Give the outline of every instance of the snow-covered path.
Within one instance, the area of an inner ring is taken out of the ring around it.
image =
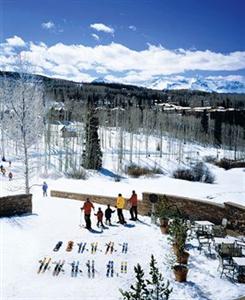
[[[42,198],[40,188],[36,186],[33,190],[34,197],[33,201],[34,207],[33,215],[25,217],[18,217],[9,219],[5,218],[0,219],[1,233],[1,262],[0,266],[1,282],[1,300],[45,300],[110,299],[116,300],[120,298],[119,288],[126,289],[133,283],[133,267],[138,261],[148,275],[150,255],[154,254],[158,262],[158,266],[163,273],[165,278],[169,279],[174,290],[170,299],[181,300],[197,299],[224,300],[230,300],[245,294],[245,285],[233,283],[226,278],[220,279],[220,274],[217,270],[219,260],[209,258],[199,253],[194,240],[190,247],[190,257],[188,282],[184,284],[175,283],[170,264],[171,250],[166,237],[161,235],[159,228],[151,225],[149,217],[141,217],[142,223],[129,223],[131,227],[115,226],[105,229],[103,233],[93,234],[79,227],[81,202],[76,201],[52,198]],[[37,275],[38,261],[45,256],[50,256],[53,261],[65,258],[66,262],[64,269],[65,273],[53,278],[51,270],[43,274]],[[95,254],[91,254],[89,250],[82,254],[78,254],[76,244],[73,251],[69,253],[64,250],[69,239],[75,242],[87,242],[87,249],[90,250],[90,243],[97,241],[99,251]],[[70,276],[71,267],[69,264],[74,260],[79,260],[83,273],[75,279]],[[95,279],[88,279],[85,266],[88,259],[94,259],[96,271]],[[106,278],[106,264],[112,258],[115,263],[115,275],[119,274],[113,278]],[[111,241],[115,242],[116,253],[104,255],[105,244]],[[128,274],[120,274],[121,261],[128,261]],[[65,243],[57,254],[51,250],[60,239]],[[121,253],[121,246],[122,242],[129,242],[128,254]],[[114,226],[117,218],[113,216]],[[92,223],[95,224],[95,216]],[[130,216],[126,214],[127,220]]]

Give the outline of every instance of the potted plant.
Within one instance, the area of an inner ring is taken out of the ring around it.
[[[165,200],[165,199],[158,202],[156,208],[156,217],[160,218],[159,219],[160,225],[160,229],[163,234],[167,234],[168,232],[169,215],[168,206]]]
[[[180,282],[186,281],[187,273],[188,271],[187,264],[189,256],[189,253],[185,251],[185,247],[187,236],[188,227],[187,224],[186,220],[181,218],[175,218],[170,222],[169,227],[169,229],[170,239],[173,244],[173,249],[176,256],[176,260],[177,262],[173,267],[175,275],[176,280]]]

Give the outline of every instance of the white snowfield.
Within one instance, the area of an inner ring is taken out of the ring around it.
[[[80,299],[113,300],[122,299],[119,288],[126,289],[134,282],[134,275],[133,268],[137,263],[141,264],[148,277],[150,257],[153,253],[158,262],[158,266],[166,279],[169,279],[174,290],[169,299],[176,300],[187,300],[191,299],[202,300],[230,300],[245,295],[245,285],[234,283],[225,277],[221,279],[218,269],[218,259],[210,259],[203,253],[199,254],[196,240],[191,240],[189,247],[190,257],[188,279],[187,283],[179,283],[175,282],[171,266],[171,248],[166,236],[161,235],[159,228],[151,224],[149,218],[140,216],[141,222],[128,221],[129,227],[116,224],[117,219],[116,212],[113,216],[113,226],[102,231],[95,226],[96,216],[92,217],[93,228],[100,233],[90,233],[85,229],[79,227],[81,217],[80,208],[83,202],[71,200],[47,197],[43,199],[40,187],[33,187],[33,215],[24,217],[6,218],[0,218],[1,238],[0,245],[1,257],[0,266],[1,284],[0,300],[76,300]],[[65,259],[64,271],[56,277],[52,276],[54,265],[44,273],[36,274],[39,266],[38,261],[46,256],[52,258],[52,262]],[[88,259],[95,259],[95,279],[88,278],[85,265]],[[71,278],[71,264],[74,260],[79,260],[82,273],[76,278]],[[106,278],[106,264],[113,259],[115,267],[115,273],[113,278]],[[105,255],[105,244],[111,241],[114,242],[117,252]],[[79,242],[87,242],[87,251],[82,254],[77,253]],[[128,274],[120,274],[121,261],[128,261]],[[73,252],[64,251],[69,240],[75,241]],[[90,247],[91,242],[98,242],[98,250],[96,254],[91,254]],[[128,241],[128,254],[121,253],[122,246],[119,245]],[[58,241],[63,241],[63,245],[59,252],[52,251]],[[105,189],[103,180],[98,186],[94,181],[94,191]],[[76,185],[82,186],[86,187],[86,182],[82,182]],[[129,220],[129,213],[125,212],[126,219]],[[71,181],[66,181],[66,186],[70,185]],[[130,191],[132,186],[128,184],[128,188]],[[61,180],[60,184],[65,185]]]

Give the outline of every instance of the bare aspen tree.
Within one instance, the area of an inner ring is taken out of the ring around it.
[[[41,139],[44,128],[44,110],[43,87],[42,82],[38,80],[31,75],[23,73],[20,73],[18,77],[11,85],[7,92],[8,100],[6,104],[9,112],[9,116],[7,122],[7,130],[9,137],[18,141],[18,147],[21,151],[22,156],[21,157],[24,167],[25,191],[26,195],[30,193],[30,149]]]

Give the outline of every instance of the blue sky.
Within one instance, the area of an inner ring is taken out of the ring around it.
[[[178,75],[189,76],[216,76],[245,76],[245,1],[241,0],[68,0],[0,0],[1,39],[0,68],[8,70],[17,69],[14,58],[18,54],[28,60],[38,73],[77,80],[91,80],[100,76],[113,80],[135,83],[146,80],[151,80],[158,76],[174,76]]]

